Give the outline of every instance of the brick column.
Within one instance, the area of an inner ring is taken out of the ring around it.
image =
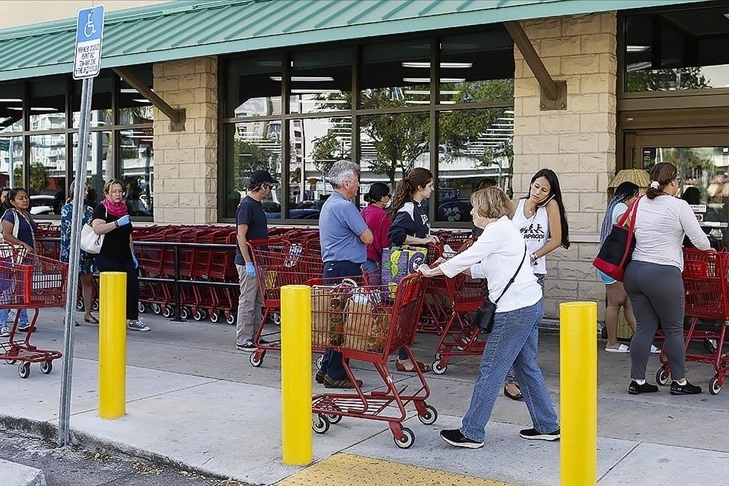
[[[186,120],[183,131],[174,131],[168,118],[157,108],[154,113],[155,161],[154,174],[155,181],[154,202],[155,221],[164,223],[204,224],[217,222],[217,163],[218,125],[217,56],[210,57],[155,63],[154,68],[154,91],[175,109],[185,109]]]
[[[617,22],[615,12],[529,21],[522,24],[548,71],[555,80],[564,80],[567,84],[567,106],[566,110],[544,111],[540,110],[540,92],[538,83],[519,50],[515,46],[515,76],[514,197],[526,195],[531,177],[538,169],[547,168],[554,170],[559,178],[568,220],[572,245],[569,250],[559,249],[548,256],[548,272],[545,295],[545,316],[557,319],[559,302],[571,300],[595,300],[602,312],[605,286],[597,279],[590,262],[596,253],[600,227],[606,205],[607,186],[615,171],[616,125]]]

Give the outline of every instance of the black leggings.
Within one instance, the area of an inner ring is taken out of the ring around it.
[[[138,303],[139,291],[138,270],[134,266],[134,261],[130,258],[125,261],[112,260],[100,254],[95,257],[97,267],[100,273],[109,271],[122,272],[126,273],[126,319],[131,320],[138,320]]]

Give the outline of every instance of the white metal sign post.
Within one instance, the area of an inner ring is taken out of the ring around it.
[[[60,446],[67,445],[70,441],[70,409],[73,354],[73,335],[78,285],[78,272],[80,256],[80,242],[81,224],[84,212],[84,197],[86,182],[90,117],[93,88],[93,78],[99,74],[101,62],[101,54],[104,18],[104,5],[80,10],[78,14],[73,72],[74,79],[82,81],[82,89],[78,141],[78,155],[76,163],[69,259],[69,265],[64,333],[63,374],[61,381],[58,436]]]

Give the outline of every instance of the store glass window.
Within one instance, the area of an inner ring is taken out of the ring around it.
[[[299,52],[292,55],[291,66],[290,91],[290,113],[313,113],[346,110],[350,110],[352,105],[351,93],[352,77],[351,48],[335,48],[333,49],[319,49],[312,51]]]
[[[281,116],[282,106],[281,96],[283,57],[279,55],[242,59],[234,59],[227,61],[225,70],[227,93],[224,103],[224,118],[263,117],[277,115]]]
[[[624,91],[629,92],[696,90],[729,87],[729,50],[726,46],[729,42],[729,23],[726,6],[696,9],[684,9],[646,15],[631,15],[626,17],[623,50],[625,62],[623,67],[624,77]]]
[[[118,101],[119,111],[119,116],[118,123],[121,125],[144,124],[153,123],[153,105],[133,87],[123,80],[120,80],[120,85]],[[129,70],[138,80],[151,89],[153,88],[153,75],[151,67]]]
[[[514,71],[513,42],[507,31],[501,29],[488,31],[443,37],[441,44],[439,75],[439,104],[447,104],[508,101],[513,100],[513,77]]]
[[[22,123],[23,87],[22,83],[2,83],[0,87],[0,133],[17,132],[23,130]]]
[[[30,137],[28,188],[31,201],[31,214],[36,215],[60,214],[60,208],[63,203],[65,194],[66,160],[66,146],[64,134],[45,134]],[[15,179],[18,180],[22,171],[21,167],[15,167]]]
[[[344,159],[352,160],[352,118],[348,116],[295,120],[289,120],[289,132],[291,143],[289,167],[288,196],[288,217],[292,219],[317,219],[320,209],[327,197],[331,194],[332,188],[326,181],[326,177],[334,162]]]
[[[91,113],[90,126],[92,129],[96,127],[109,127],[113,124],[112,111],[111,112],[113,91],[112,82],[112,75],[108,72],[102,72],[98,77],[94,79],[92,99],[91,102]],[[74,81],[73,85],[71,105],[73,128],[79,128],[82,85],[82,81]]]
[[[65,106],[66,103],[65,98],[67,81],[65,77],[52,77],[34,81],[30,83],[29,107],[30,111],[30,129],[33,131],[43,131],[63,129],[66,127]]]
[[[402,41],[395,41],[364,45],[361,50],[362,65],[360,71],[360,109],[370,109],[428,105],[432,97],[430,90],[430,56],[431,46],[429,37]]]
[[[89,192],[87,201],[92,205],[99,202],[104,198],[103,193],[103,188],[105,181],[113,178],[113,167],[110,146],[112,138],[110,131],[95,131],[90,133],[88,150],[87,169],[87,183],[89,188]],[[78,133],[73,134],[72,177],[76,174],[78,157]]]
[[[230,218],[235,218],[235,212],[240,200],[247,195],[248,184],[251,174],[257,170],[267,170],[276,180],[280,181],[281,171],[281,162],[280,121],[262,122],[253,121],[241,123],[225,125],[224,129],[225,139],[225,160],[229,162],[225,164],[223,177],[224,185],[224,206],[223,217]],[[269,198],[262,203],[269,219],[281,219],[281,185],[277,184],[273,189]],[[270,137],[265,134],[278,134]]]
[[[124,200],[131,216],[153,216],[154,168],[154,158],[152,128],[124,129],[118,132],[118,137],[121,142],[119,164],[119,173],[124,189]]]
[[[0,137],[0,186],[5,187],[23,185],[23,136],[17,136],[15,137]]]
[[[490,178],[509,194],[511,190],[511,170],[513,159],[513,108],[495,108],[491,109],[446,111],[438,114],[440,141],[438,151],[438,160],[436,204],[436,221],[449,222],[466,222],[471,221],[470,195],[484,178]]]

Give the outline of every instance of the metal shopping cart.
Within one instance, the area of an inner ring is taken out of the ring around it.
[[[416,368],[419,382],[412,393],[406,393],[408,385],[397,387],[387,368],[389,356],[402,347],[406,348],[410,359],[415,362],[410,346],[413,342],[422,307],[426,282],[420,273],[404,277],[398,286],[394,300],[388,298],[390,292],[387,286],[369,285],[359,286],[341,285],[319,285],[323,280],[312,281],[312,346],[326,346],[343,354],[343,365],[349,378],[355,386],[351,392],[315,394],[312,401],[313,430],[320,434],[327,432],[331,424],[336,424],[345,416],[387,422],[393,435],[395,444],[401,448],[411,447],[415,440],[414,432],[401,424],[407,417],[405,405],[412,402],[422,423],[429,425],[437,420],[437,411],[433,406],[425,404],[430,392],[422,372]],[[385,386],[365,393],[359,385],[348,363],[349,358],[371,363],[379,374]]]
[[[690,318],[691,324],[684,334],[686,352],[685,356],[686,362],[698,362],[712,364],[716,375],[709,381],[709,392],[716,396],[721,390],[726,373],[729,369],[729,355],[723,353],[723,346],[726,328],[729,323],[729,253],[710,251],[706,252],[684,247],[684,262],[683,279],[686,298],[685,309],[685,316]],[[661,386],[669,383],[670,367],[663,350],[660,355],[661,366],[656,374],[656,380]],[[703,341],[706,353],[689,352],[689,346],[692,341]],[[718,328],[701,329],[697,327],[700,321],[718,321]],[[707,346],[707,342],[717,344]]]
[[[63,356],[59,351],[39,349],[30,342],[38,317],[39,309],[45,307],[63,307],[65,304],[68,268],[67,264],[8,245],[0,245],[0,309],[26,309],[35,311],[24,339],[16,340],[19,312],[17,312],[7,342],[0,344],[0,359],[12,364],[19,362],[18,373],[21,378],[30,377],[30,363],[40,363],[41,373],[48,374],[52,372],[52,361]]]
[[[323,273],[323,263],[319,255],[304,255],[305,245],[299,242],[293,242],[284,239],[250,240],[248,244],[256,269],[256,275],[264,309],[261,322],[253,339],[257,349],[250,355],[249,360],[252,366],[257,367],[261,366],[267,350],[280,350],[280,332],[266,333],[266,340],[261,341],[265,325],[270,319],[276,324],[280,326],[280,299],[281,287],[287,285],[305,285],[310,279],[321,277]]]

